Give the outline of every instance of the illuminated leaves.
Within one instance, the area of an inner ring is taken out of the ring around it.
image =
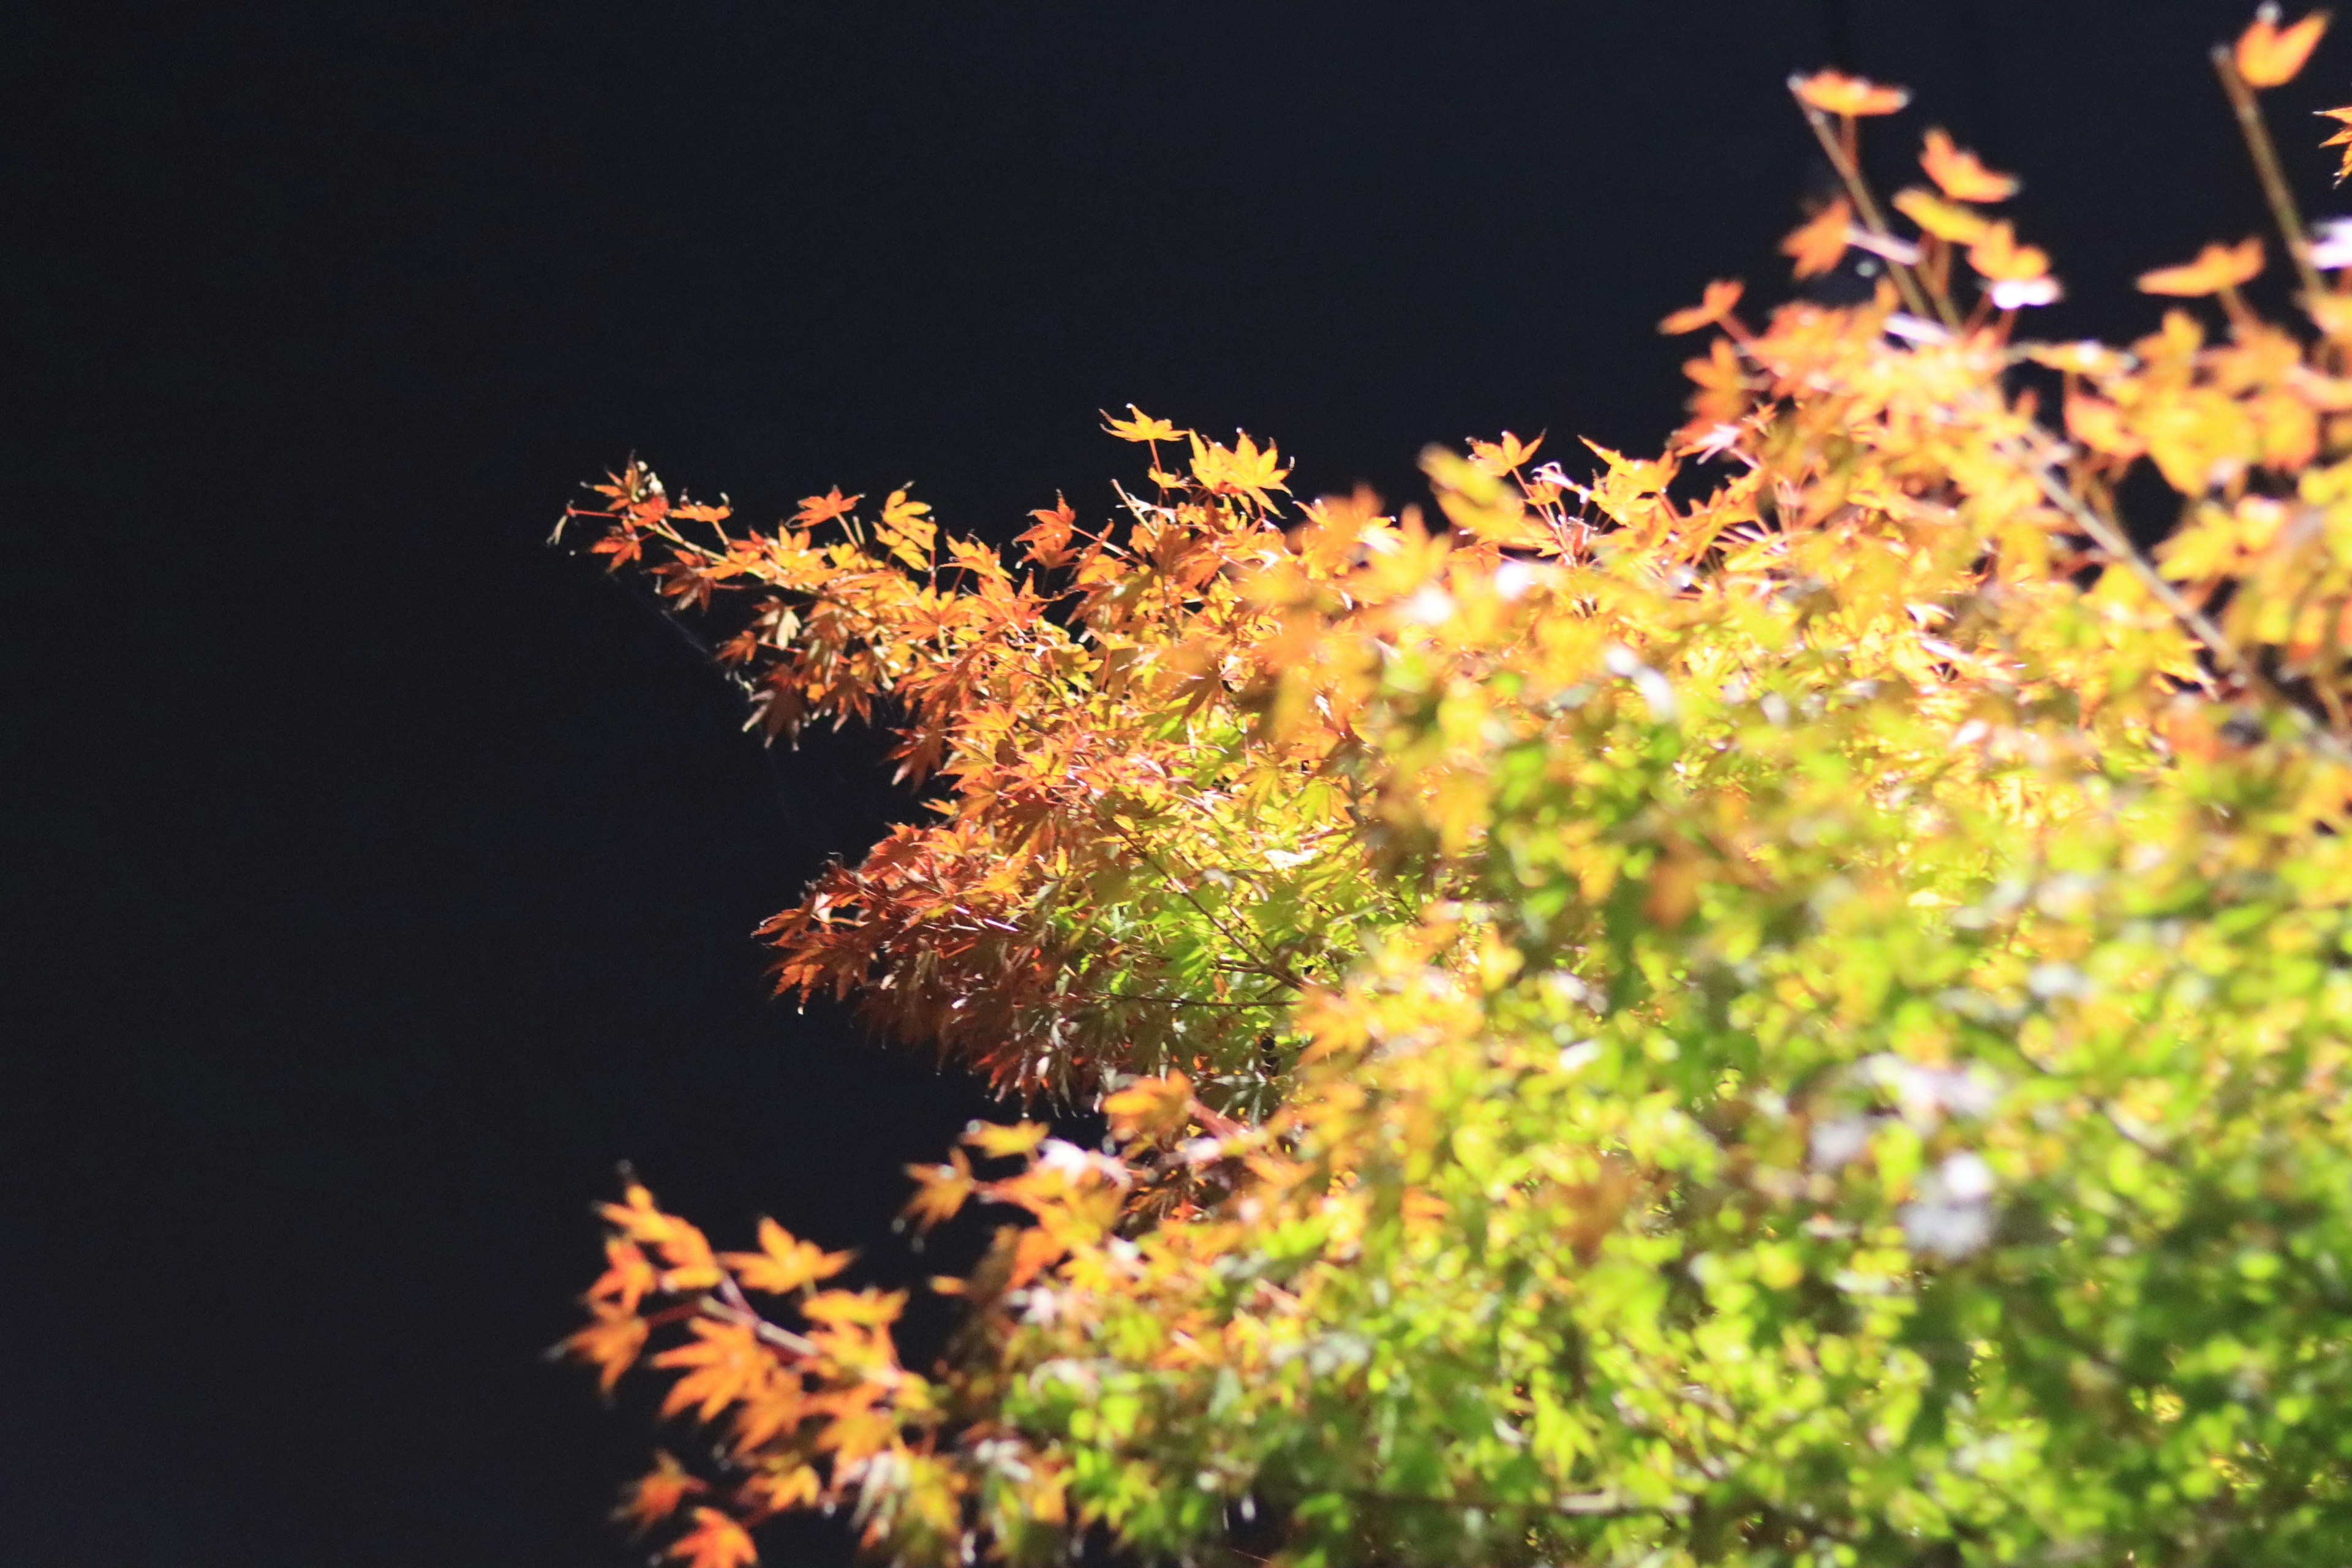
[[[910,1172],[905,1228],[977,1259],[932,1283],[960,1316],[937,1364],[902,1363],[904,1295],[848,1279],[847,1259],[762,1220],[751,1250],[724,1252],[629,1182],[570,1353],[609,1386],[633,1367],[708,1444],[699,1476],[665,1457],[625,1494],[624,1517],[674,1531],[673,1560],[740,1568],[759,1521],[797,1509],[848,1515],[872,1555],[903,1568],[1033,1567],[1097,1551],[1138,1561],[1422,1565],[2336,1562],[2352,1533],[2340,1449],[2352,1365],[2331,1258],[2351,1253],[2352,653],[2352,312],[2329,292],[2305,301],[2328,341],[2263,322],[2234,291],[2261,268],[2257,241],[2150,275],[2151,291],[2225,297],[2216,321],[2183,307],[2130,346],[2023,342],[2013,311],[2057,297],[2048,257],[1980,209],[2015,184],[1931,132],[1920,185],[1894,196],[1917,238],[1857,234],[1858,195],[1791,237],[1801,272],[1864,242],[1888,265],[1870,300],[1732,316],[1741,287],[1718,281],[1664,329],[1723,328],[1690,363],[1692,419],[1662,455],[1501,436],[1423,455],[1433,509],[1287,497],[1288,461],[1245,434],[1227,447],[1135,409],[1105,427],[1144,447],[1108,521],[1039,507],[1011,553],[948,531],[901,488],[867,513],[836,489],[767,532],[675,497],[633,462],[566,517],[715,628],[771,734],[815,720],[887,721],[933,805],[767,924],[784,990],[845,999],[889,1036],[976,1073],[1023,1108]],[[1800,84],[1834,163],[1899,92],[1829,75]],[[2121,513],[2145,466],[2178,493],[2148,519]],[[2273,28],[2247,79],[2284,69],[2295,28]]]

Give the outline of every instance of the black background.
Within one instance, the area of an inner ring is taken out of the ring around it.
[[[167,22],[51,4],[0,40],[7,106],[6,749],[0,828],[15,931],[0,1123],[0,1563],[42,1566],[598,1564],[642,1559],[601,1514],[653,1441],[641,1408],[602,1409],[586,1374],[540,1362],[597,1263],[589,1203],[632,1158],[667,1200],[739,1241],[756,1212],[908,1272],[887,1226],[901,1180],[982,1102],[926,1065],[768,998],[751,926],[900,808],[855,739],[770,757],[740,733],[735,697],[642,599],[541,542],[573,485],[638,449],[672,482],[770,517],[829,483],[872,493],[911,479],[949,523],[1001,538],[1061,489],[1091,511],[1137,463],[1095,418],[1118,405],[1280,440],[1305,493],[1368,481],[1408,500],[1420,447],[1509,427],[1652,447],[1678,416],[1682,357],[1652,326],[1714,275],[1742,274],[1769,300],[1813,163],[1783,75],[1833,60],[1921,91],[1880,153],[1891,175],[1932,120],[2028,176],[2020,216],[2076,291],[2049,330],[2136,333],[2157,317],[2127,279],[2261,220],[2202,49],[2243,22],[2240,5],[2076,0],[1748,0],[1714,5],[803,5],[184,6]],[[2273,112],[2315,211],[2330,202],[2309,109],[2348,96],[2336,46]],[[814,1528],[774,1539],[774,1561],[838,1560],[841,1538]]]

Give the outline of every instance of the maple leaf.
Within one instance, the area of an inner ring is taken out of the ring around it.
[[[2021,186],[2016,177],[1987,169],[1973,152],[1957,147],[1949,135],[1939,126],[1927,131],[1920,158],[1921,166],[1945,195],[1955,202],[1999,202],[2014,195]]]
[[[1699,330],[1725,320],[1741,297],[1745,285],[1738,279],[1719,279],[1706,284],[1700,303],[1674,311],[1660,321],[1658,330],[1664,335],[1678,335]]]
[[[898,1320],[908,1297],[905,1291],[885,1292],[870,1288],[856,1292],[836,1289],[816,1292],[801,1304],[802,1314],[812,1321],[837,1329],[845,1327],[883,1328]]]
[[[620,1312],[635,1313],[644,1296],[658,1285],[658,1273],[635,1243],[618,1237],[606,1238],[605,1246],[608,1261],[608,1269],[593,1283],[585,1297],[592,1303],[613,1298]]]
[[[2262,239],[2255,235],[2234,246],[2207,244],[2191,262],[2144,272],[2137,279],[2137,288],[2144,292],[2165,296],[2189,298],[2206,296],[2237,288],[2260,274],[2265,262]]]
[[[1469,442],[1474,462],[1491,474],[1498,477],[1515,470],[1531,458],[1544,439],[1541,435],[1528,442],[1521,442],[1512,432],[1505,430],[1498,443],[1472,438]]]
[[[1034,1151],[1045,1141],[1050,1131],[1045,1124],[1026,1121],[1006,1124],[975,1121],[966,1130],[962,1140],[980,1151],[984,1157],[998,1158],[1023,1156]]]
[[[761,1343],[750,1324],[697,1317],[688,1324],[695,1342],[666,1351],[652,1358],[656,1367],[691,1369],[672,1386],[661,1407],[661,1415],[671,1415],[698,1403],[698,1418],[708,1423],[726,1406],[755,1392],[768,1382],[776,1366],[772,1354]]]
[[[1793,274],[1800,279],[1832,270],[1848,248],[1853,210],[1846,197],[1839,196],[1784,238],[1780,248],[1794,260]]]
[[[1923,232],[1952,244],[1969,246],[1981,242],[1992,226],[1991,220],[1968,207],[1942,200],[1927,190],[1914,186],[1898,191],[1892,199],[1895,208],[1912,219]]]
[[[708,1239],[700,1229],[681,1220],[674,1220],[668,1232],[656,1245],[666,1261],[671,1266],[661,1274],[660,1284],[663,1290],[680,1293],[707,1289],[719,1283],[722,1274]]]
[[[893,489],[885,501],[875,531],[877,538],[895,558],[916,572],[927,570],[931,563],[937,526],[925,516],[930,510],[927,504],[911,500],[907,489]]]
[[[814,1469],[804,1462],[793,1461],[747,1479],[742,1489],[745,1499],[767,1510],[781,1513],[795,1508],[812,1506],[819,1502],[824,1493],[823,1479]]]
[[[1069,544],[1075,530],[1076,515],[1066,499],[1058,493],[1055,508],[1033,510],[1029,514],[1035,521],[1035,525],[1017,536],[1016,542],[1025,548],[1031,559],[1040,565],[1051,568],[1065,563],[1070,557]]]
[[[590,553],[609,555],[608,570],[616,571],[622,566],[641,559],[643,555],[643,540],[634,531],[624,528],[597,540],[589,546]]]
[[[1171,441],[1187,432],[1181,431],[1170,422],[1146,416],[1131,403],[1128,405],[1132,418],[1121,421],[1102,412],[1106,430],[1124,440],[1134,443],[1146,443],[1164,439]]]
[[[625,1187],[622,1205],[601,1204],[597,1210],[604,1218],[635,1242],[657,1245],[669,1237],[682,1222],[660,1211],[647,1187],[633,1182]]]
[[[694,1511],[695,1528],[669,1547],[664,1556],[685,1563],[687,1568],[748,1568],[758,1562],[757,1552],[749,1535],[736,1521],[719,1510],[699,1507]]]
[[[1821,111],[1850,118],[1885,115],[1898,111],[1909,102],[1911,93],[1905,88],[1879,84],[1829,68],[1810,75],[1791,77],[1789,86],[1803,102]]]
[[[813,526],[845,516],[853,510],[862,496],[855,494],[845,496],[835,485],[825,495],[803,497],[799,504],[800,508],[793,516],[793,522],[805,526]]]
[[[1289,470],[1280,467],[1277,451],[1271,443],[1261,452],[1245,431],[1237,431],[1234,446],[1229,449],[1215,443],[1203,443],[1197,435],[1191,435],[1192,469],[1198,482],[1215,493],[1247,495],[1262,509],[1272,508],[1271,490],[1287,490],[1283,481]]]
[[[976,1186],[969,1159],[961,1149],[950,1149],[948,1163],[934,1165],[907,1165],[907,1173],[918,1183],[916,1194],[908,1203],[903,1213],[916,1223],[919,1232],[926,1232],[957,1214]]]
[[[1971,267],[1986,280],[1995,284],[2029,282],[2048,276],[2048,255],[2037,247],[2018,245],[2012,226],[2005,220],[1990,224],[1982,237],[1968,251]]]
[[[2338,129],[2319,144],[2323,147],[2340,146],[2345,149],[2335,180],[2339,185],[2348,176],[2352,176],[2352,105],[2315,111],[2321,116],[2338,121]]]
[[[814,1281],[830,1278],[847,1265],[853,1255],[847,1251],[828,1253],[806,1240],[799,1239],[772,1219],[763,1217],[757,1226],[761,1249],[758,1253],[728,1253],[719,1260],[734,1271],[740,1285],[772,1294],[786,1294]]]
[[[642,1352],[649,1332],[648,1325],[633,1312],[599,1305],[595,1310],[595,1320],[561,1342],[556,1350],[575,1355],[599,1368],[599,1386],[608,1394]]]
[[[707,1484],[686,1470],[667,1450],[656,1450],[655,1468],[624,1488],[622,1503],[614,1510],[614,1520],[633,1525],[633,1533],[641,1534],[656,1523],[673,1515],[688,1495],[709,1491]]]
[[[2255,18],[2237,40],[2232,53],[2237,72],[2247,85],[2259,89],[2284,85],[2298,74],[2329,24],[2329,12],[2315,10],[2286,28],[2279,26],[2280,10],[2276,4],[2267,3],[2258,7]]]
[[[1181,1072],[1172,1072],[1163,1077],[1140,1079],[1104,1099],[1101,1106],[1115,1135],[1124,1141],[1144,1136],[1157,1136],[1181,1130],[1189,1121],[1193,1104],[1192,1085]]]

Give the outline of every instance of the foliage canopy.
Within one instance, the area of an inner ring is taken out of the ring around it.
[[[2250,132],[2300,284],[2296,323],[2258,319],[2239,291],[2264,265],[2259,239],[2147,274],[2143,289],[2186,300],[2131,347],[2027,342],[2018,313],[2058,297],[2047,258],[1986,209],[2017,184],[1932,131],[1899,236],[1858,173],[1857,121],[1902,108],[1901,90],[1825,73],[1791,85],[1849,189],[1789,239],[1801,278],[1872,257],[1875,295],[1742,319],[1733,282],[1664,325],[1708,331],[1688,423],[1656,458],[1597,448],[1589,479],[1512,435],[1424,458],[1440,519],[1358,496],[1297,503],[1274,446],[1216,440],[1132,410],[1108,426],[1148,460],[1109,521],[1044,508],[1011,555],[945,534],[909,494],[812,496],[786,526],[744,532],[633,464],[598,489],[592,550],[651,574],[680,610],[719,615],[761,730],[883,719],[937,806],[767,923],[785,989],[834,995],[1029,1105],[1100,1107],[1113,1136],[1087,1150],[1029,1121],[983,1125],[914,1181],[918,1226],[991,1205],[1007,1220],[960,1295],[966,1321],[938,1368],[904,1366],[892,1334],[904,1298],[835,1283],[850,1260],[763,1223],[755,1250],[727,1254],[632,1184],[572,1349],[612,1384],[642,1359],[711,1445],[696,1470],[665,1454],[624,1505],[696,1568],[752,1562],[748,1526],[783,1510],[850,1508],[874,1553],[908,1568],[1064,1559],[1089,1542],[1143,1558],[1293,1563],[2322,1563],[2352,1550],[2352,236],[2302,228],[2252,96],[2296,74],[2321,26],[2264,16],[2216,63]],[[2116,506],[2127,479],[2150,473],[2177,497],[2179,524],[2145,556]]]

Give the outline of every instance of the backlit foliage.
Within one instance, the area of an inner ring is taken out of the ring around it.
[[[1870,253],[1877,296],[1745,316],[1728,281],[1664,325],[1699,333],[1690,420],[1654,458],[1504,436],[1425,457],[1436,516],[1358,496],[1299,501],[1274,444],[1185,429],[1132,409],[1108,425],[1142,459],[1109,518],[1045,507],[1010,554],[941,533],[921,501],[825,492],[772,531],[673,498],[638,464],[599,486],[591,547],[724,627],[761,730],[879,719],[937,805],[768,923],[784,989],[850,998],[880,1030],[971,1069],[1029,1108],[1100,1107],[1113,1136],[1084,1149],[1032,1120],[982,1126],[915,1178],[910,1221],[926,1229],[978,1205],[1004,1221],[971,1277],[940,1281],[967,1316],[940,1365],[904,1365],[894,1332],[904,1298],[841,1282],[848,1260],[769,1224],[738,1254],[630,1185],[572,1350],[612,1383],[642,1365],[700,1439],[691,1468],[664,1454],[622,1510],[694,1568],[750,1562],[748,1527],[783,1510],[846,1510],[876,1556],[914,1568],[1063,1560],[1088,1542],[1142,1559],[1338,1563],[2327,1563],[2352,1555],[2352,247],[2295,217],[2255,112],[2243,118],[2298,287],[2288,319],[2263,320],[2242,296],[2271,258],[2256,238],[2147,273],[2162,324],[2130,346],[2031,341],[2019,313],[2059,296],[2049,258],[1991,209],[2018,185],[1937,130],[1888,212],[1858,176],[1857,119],[1902,110],[1902,91],[1827,73],[1791,85],[1848,189],[1790,240],[1801,276]],[[2234,103],[2295,74],[2321,26],[2265,16],[2216,63]],[[2117,506],[2135,475],[2179,521],[2144,555]]]

